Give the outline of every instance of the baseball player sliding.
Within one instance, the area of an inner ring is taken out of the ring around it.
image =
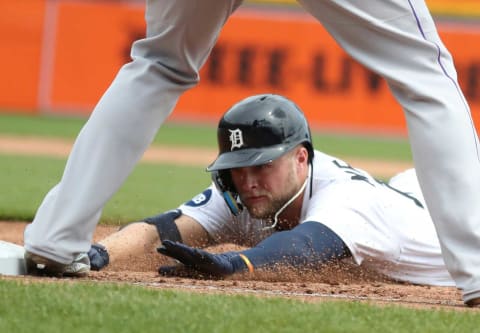
[[[214,184],[177,209],[129,225],[92,247],[89,253],[92,269],[99,270],[113,260],[142,254],[148,248],[160,246],[157,251],[178,260],[186,266],[207,275],[225,276],[240,272],[250,272],[291,267],[299,269],[317,269],[323,265],[348,258],[395,280],[424,284],[453,286],[454,282],[445,267],[436,233],[424,201],[413,169],[397,175],[387,183],[376,180],[366,172],[352,167],[342,160],[314,150],[308,124],[301,111],[292,101],[277,95],[256,95],[239,102],[224,114],[218,126],[219,156],[206,170],[211,171]],[[234,243],[249,248],[243,251],[213,254],[197,248],[222,243]],[[160,267],[160,273],[172,275],[177,273],[176,267]]]
[[[241,4],[242,0],[147,0],[145,13],[147,28],[146,38],[136,41],[131,49],[132,61],[121,68],[118,74],[101,99],[75,142],[60,182],[49,191],[39,208],[32,224],[26,228],[24,239],[28,272],[40,271],[46,274],[79,276],[88,273],[88,255],[92,236],[105,204],[121,186],[153,139],[158,129],[174,108],[180,96],[199,82],[199,71],[212,49],[225,22]],[[435,25],[424,0],[299,0],[302,6],[325,27],[346,52],[361,63],[386,79],[391,91],[403,108],[406,118],[415,166],[420,185],[437,231],[446,265],[457,286],[463,290],[463,299],[470,306],[480,305],[480,163],[478,139],[467,103],[459,87],[453,61],[438,35]]]

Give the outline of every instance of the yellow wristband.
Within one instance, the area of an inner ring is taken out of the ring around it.
[[[239,254],[240,258],[243,260],[247,267],[250,273],[253,273],[254,271],[254,267],[248,258],[243,254]]]

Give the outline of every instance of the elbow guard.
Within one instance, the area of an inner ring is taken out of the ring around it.
[[[159,235],[161,241],[168,240],[175,242],[182,242],[181,236],[177,226],[175,220],[182,215],[181,209],[174,209],[161,214],[143,219],[143,223],[144,222],[155,226]]]

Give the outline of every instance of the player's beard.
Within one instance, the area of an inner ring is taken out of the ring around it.
[[[274,198],[269,204],[262,207],[253,207],[249,212],[252,217],[259,219],[263,219],[273,221],[275,215],[283,206],[294,194],[286,195],[278,198]]]
[[[302,186],[296,180],[292,172],[286,181],[284,182],[285,186],[283,186],[289,190],[278,196],[274,197],[271,195],[265,195],[269,200],[267,202],[254,206],[245,205],[250,215],[254,218],[261,219],[272,220],[277,212],[282,208],[284,204],[294,196],[300,188]]]

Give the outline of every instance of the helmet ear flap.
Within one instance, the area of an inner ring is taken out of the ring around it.
[[[212,179],[216,187],[220,192],[230,210],[235,217],[242,211],[243,207],[239,200],[239,197],[233,184],[231,177],[230,170],[218,170],[216,171],[212,171],[211,174]]]

